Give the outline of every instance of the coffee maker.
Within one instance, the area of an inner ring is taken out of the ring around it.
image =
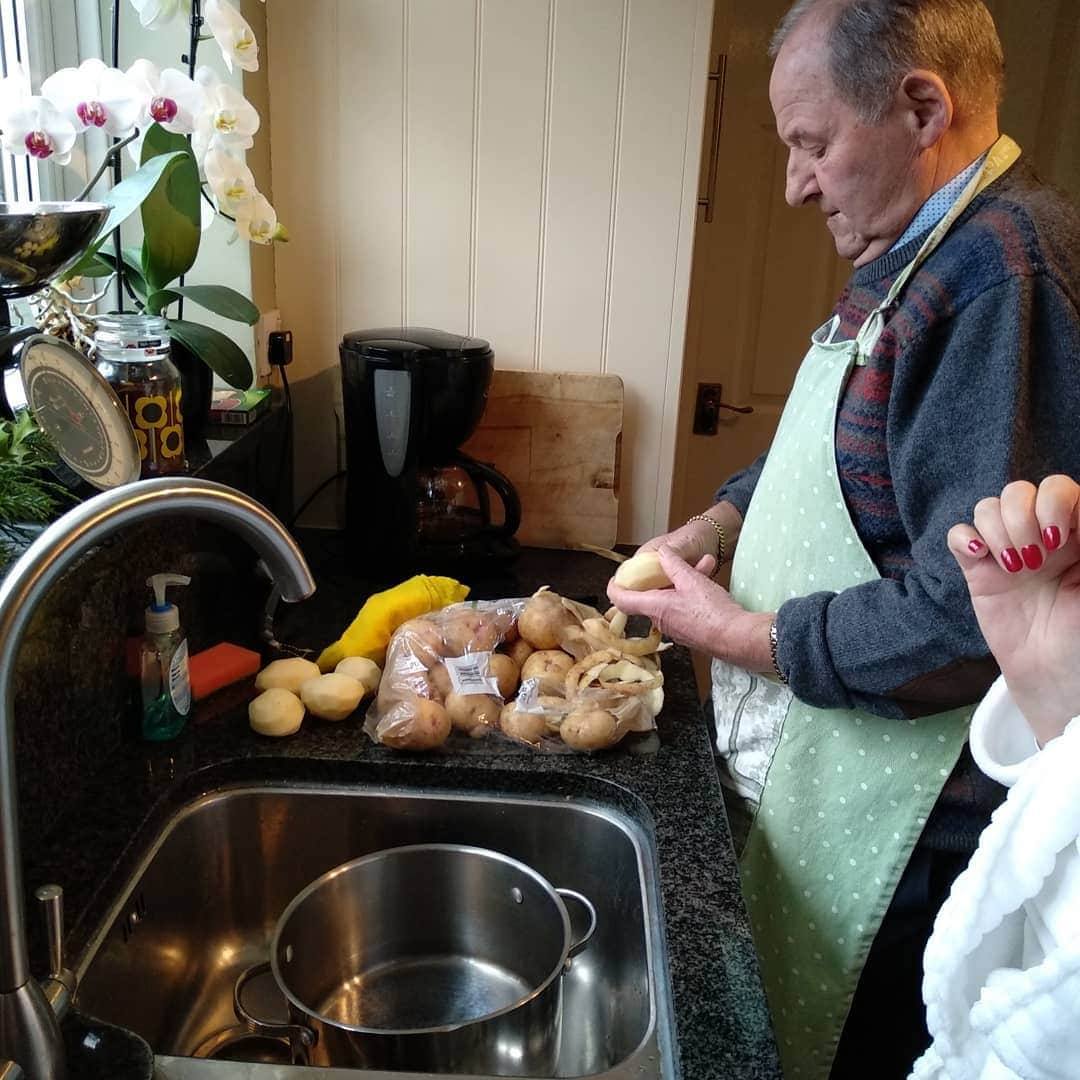
[[[512,561],[520,551],[514,535],[520,523],[520,501],[509,480],[490,465],[474,460],[459,449],[480,422],[494,368],[494,354],[488,342],[432,329],[407,327],[364,330],[345,334],[340,349],[347,460],[346,528],[351,550],[392,568],[456,572],[468,567]]]

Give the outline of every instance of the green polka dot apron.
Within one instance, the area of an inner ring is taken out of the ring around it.
[[[785,1077],[826,1079],[863,963],[908,858],[967,737],[971,708],[901,722],[854,710],[813,708],[800,702],[780,682],[717,661],[713,662],[712,691],[723,780],[737,836],[739,807],[745,808],[748,833],[741,857],[742,882]],[[1016,144],[1004,136],[993,146],[982,167],[852,341],[836,341],[838,316],[815,332],[787,403],[742,527],[732,571],[732,596],[750,611],[775,611],[790,598],[819,591],[838,591],[880,578],[849,517],[837,474],[834,437],[838,403],[853,366],[865,364],[882,332],[887,314],[908,281],[977,193],[1008,169],[1020,155]]]

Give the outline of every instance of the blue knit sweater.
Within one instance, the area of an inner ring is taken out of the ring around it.
[[[976,702],[998,672],[973,616],[963,578],[946,545],[946,533],[955,522],[970,521],[974,504],[1018,477],[1036,481],[1053,472],[1080,473],[1080,215],[1022,161],[980,195],[907,285],[867,365],[854,371],[840,401],[835,448],[841,485],[855,527],[883,577],[839,593],[817,593],[786,602],[777,615],[778,659],[797,697],[818,707],[858,708],[899,719]],[[967,847],[1002,793],[964,757],[927,832],[956,833],[935,846]],[[834,309],[842,322],[837,338],[851,338],[921,245],[923,236],[856,271]],[[765,456],[721,486],[716,500],[728,500],[745,514]],[[946,828],[947,805],[961,812]]]

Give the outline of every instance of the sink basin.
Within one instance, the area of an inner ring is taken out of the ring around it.
[[[407,1075],[292,1066],[284,1043],[244,1032],[231,1007],[234,981],[245,968],[267,958],[275,922],[290,899],[314,879],[340,863],[386,848],[419,843],[463,843],[503,852],[535,868],[554,885],[584,892],[597,908],[597,934],[565,975],[561,1048],[555,1076],[675,1078],[671,995],[666,973],[654,843],[650,830],[624,812],[591,801],[366,787],[244,785],[200,797],[179,809],[160,833],[87,948],[79,965],[78,1005],[85,1012],[135,1032],[154,1048],[161,1076],[173,1077],[385,1075],[401,1079]],[[244,1003],[267,1019],[285,1019],[284,1002],[269,976],[249,985]]]

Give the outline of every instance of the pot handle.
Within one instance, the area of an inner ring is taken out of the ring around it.
[[[570,959],[578,955],[585,947],[593,936],[597,927],[597,914],[594,905],[582,894],[576,891],[564,888],[554,889],[563,900],[572,900],[585,909],[588,919],[588,926],[584,934],[571,944],[567,952],[567,958]]]
[[[244,1006],[241,999],[244,987],[254,978],[265,973],[271,969],[270,961],[264,961],[250,967],[241,973],[234,984],[233,997],[233,1006],[236,1017],[254,1034],[275,1038],[288,1038],[292,1050],[293,1064],[307,1065],[308,1051],[317,1043],[318,1035],[316,1031],[304,1025],[298,1024],[274,1024],[265,1022],[251,1015]]]

